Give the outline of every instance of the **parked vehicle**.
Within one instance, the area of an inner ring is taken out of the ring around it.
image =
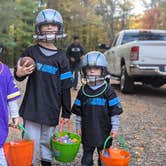
[[[109,63],[109,70],[112,76],[120,80],[120,88],[123,93],[129,93],[133,91],[134,87],[134,82],[141,82],[144,84],[149,84],[155,87],[160,87],[166,83],[166,30],[124,30],[119,32],[112,43],[112,47],[104,53],[106,56]]]

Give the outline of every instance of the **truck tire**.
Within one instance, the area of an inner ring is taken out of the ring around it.
[[[120,89],[122,93],[132,93],[134,89],[134,83],[132,79],[132,78],[129,77],[127,73],[126,68],[127,67],[123,66],[122,65],[121,70],[120,85]]]

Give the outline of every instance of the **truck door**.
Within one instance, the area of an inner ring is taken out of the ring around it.
[[[116,66],[115,62],[116,58],[116,48],[115,48],[118,38],[118,36],[116,36],[112,44],[112,46],[108,53],[109,55],[108,54],[109,59],[109,63],[110,67],[109,65],[110,72],[112,75],[116,75],[116,71],[115,67],[116,69],[115,65]]]

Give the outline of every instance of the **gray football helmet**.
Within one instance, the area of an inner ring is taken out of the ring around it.
[[[58,38],[63,38],[64,36],[64,31],[63,20],[61,14],[57,11],[53,9],[45,9],[41,11],[40,11],[36,18],[35,27],[35,33],[34,37],[36,40],[49,41],[47,42],[53,41]],[[44,25],[46,24],[50,24],[57,25],[58,27],[58,32],[54,32],[50,33],[44,32],[41,33],[40,27],[42,26],[40,25]]]
[[[107,67],[108,65],[107,61],[104,54],[98,51],[92,51],[85,54],[85,56],[83,58],[81,62],[81,75],[83,79],[86,79],[86,82],[95,82],[101,80],[105,80],[108,75]],[[87,75],[86,70],[86,69],[90,67],[94,67],[103,69],[102,70],[102,74],[99,76],[95,76]]]

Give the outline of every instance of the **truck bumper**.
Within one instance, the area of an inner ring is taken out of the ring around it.
[[[166,65],[143,65],[131,64],[129,69],[128,74],[132,76],[161,76],[165,77],[166,75]]]

